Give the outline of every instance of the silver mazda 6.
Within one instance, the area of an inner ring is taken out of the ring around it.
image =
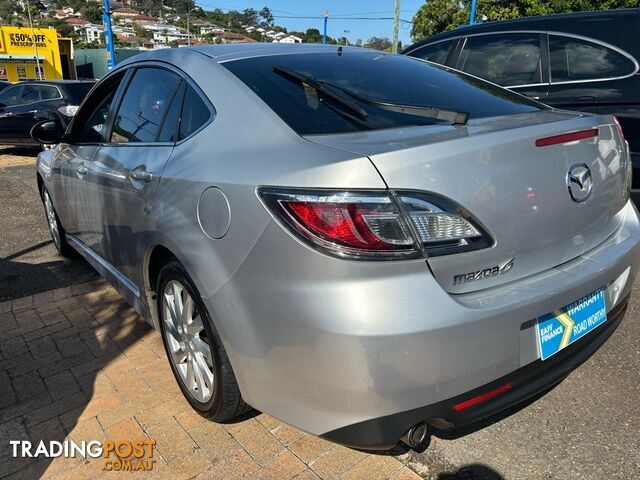
[[[38,143],[56,145],[38,156],[37,180],[53,240],[62,256],[78,251],[160,332],[175,379],[192,407],[213,421],[227,421],[252,407],[331,441],[359,448],[388,449],[401,440],[413,448],[422,444],[430,429],[458,428],[498,412],[543,391],[564,378],[605,342],[621,322],[638,268],[639,214],[628,198],[631,182],[629,149],[615,117],[556,110],[469,75],[417,59],[365,49],[316,45],[273,45],[261,44],[169,49],[137,55],[112,70],[90,92],[66,132],[54,120],[37,124],[31,133]]]

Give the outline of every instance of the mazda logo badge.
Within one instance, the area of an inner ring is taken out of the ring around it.
[[[590,168],[585,163],[581,163],[572,166],[567,173],[567,185],[569,193],[574,202],[579,203],[586,201],[590,197],[592,189],[592,176]]]

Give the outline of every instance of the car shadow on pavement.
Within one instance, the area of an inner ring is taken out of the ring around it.
[[[26,440],[33,444],[32,453],[40,442],[73,440],[77,442],[108,439],[131,440],[147,436],[132,417],[137,413],[177,398],[180,393],[165,363],[164,352],[158,345],[159,337],[117,293],[100,280],[45,292],[49,296],[35,295],[0,304],[0,478],[53,478],[63,473],[73,479],[73,469],[79,468],[83,478],[92,478],[102,473],[103,462],[98,459],[32,458],[14,458],[9,441]],[[8,304],[13,310],[6,311]]]
[[[0,303],[6,301],[89,281],[96,278],[97,274],[83,258],[66,259],[58,256],[56,260],[42,262],[32,261],[31,257],[38,258],[44,248],[53,248],[51,241],[45,241],[28,248],[15,252],[8,256],[0,258]]]

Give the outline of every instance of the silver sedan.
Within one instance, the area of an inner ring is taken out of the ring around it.
[[[66,132],[53,120],[36,125],[31,133],[38,143],[57,145],[39,155],[37,179],[54,242],[63,256],[77,250],[161,333],[175,378],[194,409],[215,421],[226,421],[253,407],[331,441],[362,448],[386,449],[401,440],[415,448],[423,443],[430,428],[458,428],[505,409],[560,381],[601,346],[621,322],[638,268],[639,216],[628,197],[631,181],[629,151],[615,118],[556,110],[466,74],[417,59],[365,49],[314,45],[230,45],[161,50],[131,57],[94,86]]]

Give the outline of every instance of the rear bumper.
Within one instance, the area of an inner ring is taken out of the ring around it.
[[[311,250],[287,234],[278,224],[270,223],[232,279],[205,301],[223,341],[245,400],[257,409],[314,434],[356,447],[385,449],[396,443],[409,427],[423,420],[442,418],[456,427],[486,415],[480,406],[462,415],[452,415],[449,410],[452,403],[518,372],[535,371],[513,384],[516,388],[497,401],[516,402],[561,379],[599,347],[616,321],[609,321],[585,337],[592,349],[547,373],[545,369],[580,350],[579,343],[541,363],[536,338],[536,318],[564,306],[600,288],[605,288],[607,311],[612,313],[629,294],[640,264],[640,223],[637,211],[629,201],[622,214],[624,218],[619,229],[600,246],[567,263],[518,281],[476,292],[455,295],[445,292],[422,261],[398,262],[357,262],[330,258]]]
[[[542,392],[561,381],[572,371],[578,367],[600,348],[619,326],[625,314],[629,298],[625,297],[614,309],[609,312],[607,322],[591,334],[582,338],[545,361],[538,360],[494,381],[463,394],[434,404],[350,425],[321,435],[328,440],[355,448],[374,449],[388,449],[394,446],[402,435],[412,426],[424,421],[438,429],[460,428],[472,424],[520,403]],[[457,413],[452,406],[497,388],[510,382],[513,386],[506,392],[486,402]]]

